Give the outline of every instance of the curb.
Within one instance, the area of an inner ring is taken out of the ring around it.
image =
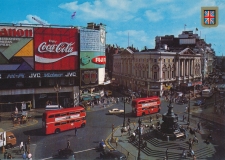
[[[38,123],[38,121],[34,119],[32,123],[29,123],[29,122],[26,124],[24,124],[16,126],[10,127],[12,128],[5,129],[5,131],[10,131],[20,128],[22,128],[34,125]]]

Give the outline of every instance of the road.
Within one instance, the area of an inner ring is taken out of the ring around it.
[[[41,117],[37,117],[39,122],[36,126],[31,126],[28,128],[22,128],[14,131],[15,135],[17,136],[18,142],[22,141],[26,141],[29,134],[31,137],[31,144],[35,149],[35,153],[32,153],[35,159],[52,159],[52,155],[56,154],[58,149],[62,149],[66,147],[67,140],[70,140],[71,144],[71,149],[75,151],[76,159],[98,159],[100,153],[96,148],[98,144],[101,139],[106,139],[111,132],[112,128],[112,123],[116,127],[123,124],[123,115],[108,115],[107,113],[109,109],[115,108],[124,109],[124,105],[121,101],[120,103],[115,105],[109,108],[97,111],[91,112],[87,112],[87,123],[85,127],[78,129],[76,137],[73,130],[68,131],[59,133],[60,134],[44,135],[41,131]],[[183,116],[185,108],[188,104],[181,105],[173,104],[174,108],[174,112],[178,114],[180,118]],[[138,122],[138,118],[131,116],[131,105],[126,103],[125,107],[126,115],[126,122],[128,117],[131,119],[131,122]],[[162,114],[167,112],[168,108],[167,109],[168,102],[162,101],[161,107],[162,105],[161,114]],[[207,103],[210,103],[214,101],[212,97],[211,99],[207,99]],[[195,102],[191,101],[191,106]]]

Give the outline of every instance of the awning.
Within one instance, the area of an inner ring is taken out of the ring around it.
[[[91,100],[93,98],[89,97],[82,97],[84,101]]]
[[[96,95],[95,98],[100,98],[100,95]]]

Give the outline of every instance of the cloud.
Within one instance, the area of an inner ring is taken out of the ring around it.
[[[145,12],[145,16],[149,19],[147,20],[155,22],[162,20],[163,18],[162,13],[161,15],[160,11],[158,11],[154,12],[150,10],[148,10]]]
[[[78,1],[68,3],[64,3],[59,5],[59,8],[72,12],[77,10],[77,17],[88,20],[94,20],[98,19],[110,21],[120,20],[121,21],[127,21],[132,19],[136,17],[138,15],[136,14],[140,9],[148,7],[147,6],[148,2],[147,0],[138,1],[140,0],[105,0],[103,1],[97,0],[89,2],[86,2],[79,4]]]
[[[30,24],[40,24],[40,22],[45,24],[45,25],[49,25],[50,24],[46,21],[42,19],[38,16],[34,15],[27,15],[25,20],[20,21],[17,23]],[[32,17],[36,18],[38,21],[41,21],[39,22],[35,21]]]

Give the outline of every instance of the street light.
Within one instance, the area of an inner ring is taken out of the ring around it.
[[[141,123],[140,116],[138,121],[139,125],[138,131],[139,137],[138,150],[138,156],[137,160],[140,160],[140,148],[141,134]]]
[[[59,99],[58,95],[60,90],[61,90],[61,86],[60,86],[57,84],[54,88],[55,92],[56,90],[57,98],[57,104],[60,109],[59,103]]]
[[[124,114],[123,127],[125,127],[125,107],[126,97],[124,97]]]
[[[190,122],[190,102],[191,98],[190,95],[191,97],[190,93],[191,93],[189,89],[189,99],[188,112],[188,122],[187,123],[189,126]]]

